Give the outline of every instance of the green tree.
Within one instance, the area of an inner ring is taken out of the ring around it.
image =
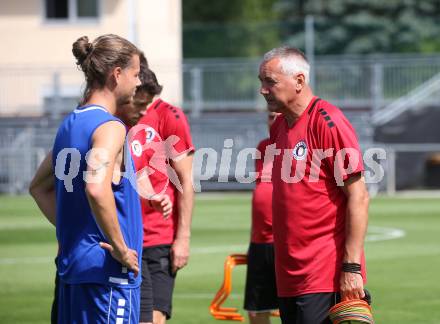
[[[440,1],[436,0],[299,0],[279,0],[275,6],[280,19],[289,24],[294,24],[299,20],[303,20],[306,15],[314,15],[315,21],[316,54],[324,54],[394,52],[440,52],[440,41],[438,37],[440,30]],[[284,40],[292,44],[304,44],[304,33],[293,28],[282,35]]]
[[[219,0],[213,1],[208,4],[204,1],[198,0],[183,0],[183,54],[185,58],[200,57],[250,57],[259,56],[270,48],[278,45],[280,41],[278,27],[277,14],[272,7],[277,0]]]
[[[428,53],[440,51],[440,23],[440,0],[218,0],[207,3],[203,0],[183,0],[183,50],[185,58],[198,57],[250,57],[259,56],[270,48],[286,43],[305,49],[304,20],[306,15],[313,15],[315,19],[315,54],[349,54],[423,52]]]

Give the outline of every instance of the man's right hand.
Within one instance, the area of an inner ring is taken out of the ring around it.
[[[136,251],[128,248],[123,252],[117,250],[113,248],[113,246],[109,244],[104,242],[100,242],[100,246],[111,253],[112,257],[125,266],[134,272],[136,278],[139,272],[138,255]]]
[[[159,197],[156,197],[150,200],[150,203],[153,208],[157,211],[161,212],[163,214],[164,218],[168,218],[171,214],[173,206],[170,197],[166,194],[163,195]]]

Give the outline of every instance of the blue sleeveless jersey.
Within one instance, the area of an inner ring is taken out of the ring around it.
[[[87,169],[86,154],[91,148],[92,135],[97,128],[104,123],[111,121],[121,121],[101,107],[93,105],[79,108],[68,115],[64,120],[58,130],[53,149],[53,166],[55,171],[56,205],[57,203],[56,228],[57,238],[59,243],[58,270],[61,280],[69,284],[90,283],[96,283],[131,288],[139,286],[141,281],[141,271],[135,279],[133,272],[129,271],[111,256],[109,252],[100,247],[99,242],[108,242],[96,221],[86,197],[85,188],[84,173]],[[126,243],[129,248],[137,251],[139,258],[139,266],[141,265],[142,243],[142,223],[139,197],[136,191],[136,184],[134,180],[134,167],[127,143],[124,148],[125,173],[118,185],[112,184],[115,199],[119,224]]]

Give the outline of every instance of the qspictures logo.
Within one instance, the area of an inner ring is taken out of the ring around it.
[[[264,182],[271,182],[273,171],[271,167],[275,159],[279,160],[281,181],[288,183],[296,183],[300,181],[316,182],[321,180],[321,169],[326,168],[332,170],[335,183],[339,186],[343,186],[345,177],[357,170],[362,161],[365,168],[364,175],[366,183],[379,183],[383,178],[385,173],[380,161],[386,160],[386,151],[381,148],[369,148],[362,153],[353,148],[345,148],[338,150],[331,148],[326,150],[318,149],[310,150],[305,141],[300,141],[291,149],[279,149],[273,144],[267,146],[264,154],[255,148],[243,148],[235,151],[233,139],[225,139],[223,148],[219,151],[208,147],[200,148],[194,151],[193,162],[193,187],[196,192],[201,192],[201,185],[203,181],[210,181],[217,176],[217,182],[225,182],[232,181],[245,184],[254,183],[258,177]],[[178,161],[188,154],[189,150],[178,152],[175,148],[181,139],[176,136],[170,136],[164,141],[153,128],[143,125],[139,125],[132,128],[128,135],[124,157],[124,165],[130,165],[132,158],[143,158],[144,164],[137,170],[112,170],[112,172],[120,172],[122,178],[128,179],[142,197],[149,199],[157,195],[163,194],[171,183],[182,193],[182,186],[176,172],[172,167],[173,161]],[[81,177],[84,182],[95,182],[103,181],[106,172],[110,172],[105,167],[104,162],[108,160],[109,154],[104,149],[94,148],[87,152],[83,157],[77,148],[64,148],[57,154],[55,164],[55,176],[62,181],[67,192],[73,191],[73,181]],[[254,164],[257,159],[262,160],[264,167],[263,174],[254,171],[247,166]],[[140,134],[145,134],[144,145],[138,138]],[[146,189],[142,182],[150,183],[151,187]],[[232,160],[233,150],[237,159]]]

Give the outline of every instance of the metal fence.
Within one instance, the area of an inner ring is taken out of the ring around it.
[[[387,152],[384,166],[385,174],[384,180],[381,184],[381,188],[389,195],[393,195],[402,190],[435,189],[440,189],[440,144],[436,143],[412,144],[402,144],[384,145],[384,150]]]
[[[29,184],[37,168],[53,144],[53,140],[55,136],[56,128],[50,125],[50,120],[46,119],[34,126],[30,125],[29,121],[25,124],[20,124],[19,120],[16,120],[10,125],[3,123],[0,129],[0,193],[14,194],[27,192]]]
[[[397,99],[428,80],[440,72],[440,56],[394,56],[337,56],[317,57],[313,68],[315,76],[315,93],[341,107],[357,109],[377,109]],[[229,59],[227,60],[185,60],[183,67],[183,107],[196,117],[202,111],[226,109],[231,110],[264,110],[265,102],[258,92],[259,88],[258,74],[259,60],[249,60]],[[432,98],[433,101],[440,98]]]
[[[440,56],[412,55],[398,55],[370,56],[326,56],[316,57],[312,71],[315,76],[315,90],[316,94],[344,108],[378,109],[397,99],[428,80],[440,72]],[[183,61],[182,72],[183,90],[181,106],[195,117],[204,111],[223,110],[264,110],[265,103],[259,92],[258,70],[259,59],[189,59]],[[69,67],[0,66],[0,115],[17,114],[23,115],[49,113],[70,109],[80,95],[83,82],[82,74],[73,66]],[[432,100],[439,100],[438,96]]]
[[[46,150],[42,148],[3,148],[0,157],[0,193],[17,194],[26,193],[31,180],[36,171],[38,166],[45,156]]]

